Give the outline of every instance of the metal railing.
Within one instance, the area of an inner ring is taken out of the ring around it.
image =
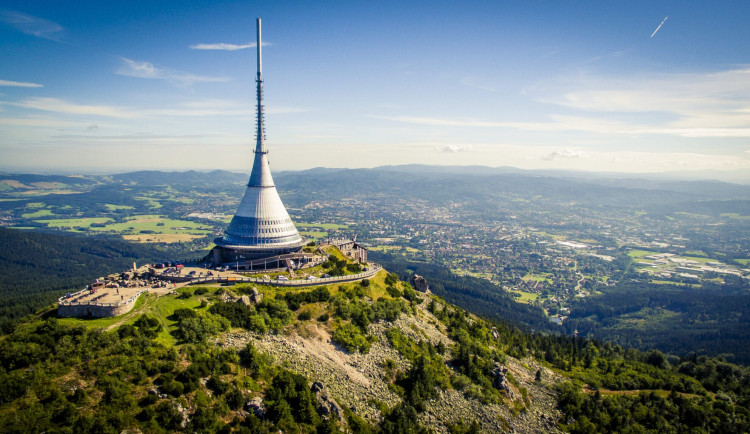
[[[347,282],[360,280],[374,276],[384,268],[376,266],[371,269],[364,272],[351,275],[339,276],[335,276],[324,278],[292,280],[276,280],[246,277],[223,277],[219,276],[205,277],[199,277],[191,280],[190,284],[221,283],[253,283],[271,286],[290,287],[317,286],[317,285],[340,282]]]

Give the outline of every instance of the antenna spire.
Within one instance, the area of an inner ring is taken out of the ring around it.
[[[255,153],[268,153],[265,149],[265,136],[263,95],[262,61],[261,20],[258,16],[256,20],[257,32],[257,65],[256,88],[257,102],[256,113],[256,120],[257,124],[256,129],[256,146]]]

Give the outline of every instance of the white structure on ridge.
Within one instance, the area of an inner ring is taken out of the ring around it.
[[[257,17],[257,66],[256,89],[257,98],[256,137],[256,146],[254,152],[254,163],[246,191],[236,213],[222,237],[215,240],[217,246],[212,253],[213,263],[219,263],[249,260],[280,255],[299,251],[305,243],[297,230],[280,198],[272,177],[267,157],[268,152],[265,143],[261,39],[261,20]]]

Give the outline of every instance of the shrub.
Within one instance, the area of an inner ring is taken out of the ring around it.
[[[335,331],[332,337],[333,341],[344,347],[347,351],[352,352],[359,350],[360,352],[365,353],[369,352],[370,347],[370,343],[362,333],[359,328],[352,324],[344,324]]]
[[[403,296],[403,293],[398,289],[392,286],[388,286],[387,285],[386,290],[389,295],[394,298],[399,298]]]
[[[298,320],[303,321],[310,320],[311,318],[311,312],[306,310],[306,311],[301,312],[298,316]]]

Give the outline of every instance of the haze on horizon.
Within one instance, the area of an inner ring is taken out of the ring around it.
[[[252,160],[254,104],[254,19],[263,18],[265,99],[270,162],[274,171],[327,167],[368,167],[403,164],[510,166],[519,168],[637,173],[692,172],[750,174],[750,30],[746,24],[750,2],[517,2],[377,2],[259,2],[219,1],[207,6],[200,2],[5,2],[0,7],[0,52],[7,61],[0,63],[0,169],[10,171],[109,172],[124,169],[220,169],[248,171]]]

